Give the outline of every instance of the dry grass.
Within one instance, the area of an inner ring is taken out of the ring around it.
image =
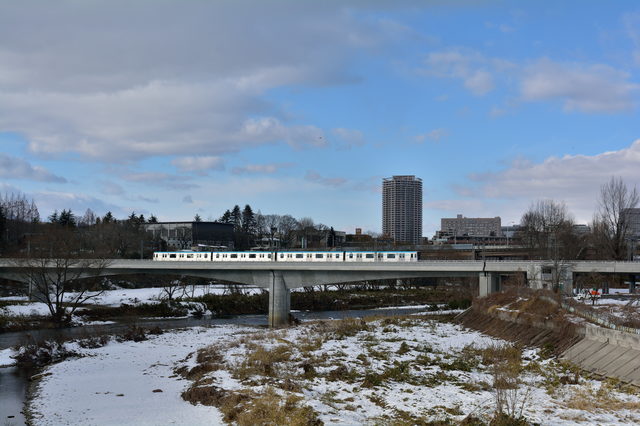
[[[234,378],[243,381],[253,376],[279,377],[280,367],[291,359],[291,348],[287,345],[279,345],[268,348],[261,345],[247,345],[248,350],[245,356],[245,360],[231,368],[231,372]]]
[[[263,394],[255,395],[244,393],[229,397],[224,400],[220,407],[225,416],[225,421],[234,423],[240,426],[270,425],[309,426],[322,425],[317,414],[311,407],[300,404],[301,397],[291,395],[281,396],[270,386]]]
[[[568,408],[582,410],[590,412],[604,411],[609,412],[616,412],[622,410],[640,410],[640,402],[627,401],[619,397],[616,391],[625,391],[629,392],[631,388],[624,388],[626,386],[615,380],[608,380],[603,382],[597,390],[591,386],[585,386],[575,392],[564,404]]]

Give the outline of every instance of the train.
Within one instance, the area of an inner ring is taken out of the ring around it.
[[[418,251],[412,251],[177,251],[175,252],[154,252],[153,261],[186,261],[209,262],[335,262],[418,262]]]

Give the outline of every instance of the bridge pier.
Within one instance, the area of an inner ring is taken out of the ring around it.
[[[272,279],[269,288],[269,310],[268,315],[270,327],[280,327],[288,324],[290,311],[290,291],[286,285],[282,271],[272,271]]]
[[[496,292],[500,291],[500,277],[497,273],[484,272],[479,275],[479,297],[484,297]]]

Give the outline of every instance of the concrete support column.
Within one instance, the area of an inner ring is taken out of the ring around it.
[[[281,271],[272,271],[272,280],[269,287],[269,327],[280,327],[288,324],[290,311],[290,291],[286,286],[284,277]]]
[[[571,296],[573,293],[573,280],[574,282],[573,272],[572,268],[569,267],[562,270],[561,281],[560,279],[561,288],[561,292],[566,295]]]
[[[636,291],[636,276],[635,274],[631,274],[629,277],[629,292],[630,294],[634,294]]]
[[[544,288],[544,281],[542,275],[542,266],[537,264],[531,264],[526,272],[528,285],[532,289],[540,289]]]
[[[496,292],[499,291],[499,274],[484,272],[479,275],[479,297],[484,297]]]

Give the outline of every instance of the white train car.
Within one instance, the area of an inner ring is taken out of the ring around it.
[[[154,252],[153,259],[155,261],[211,261],[211,252],[180,251],[178,252]]]
[[[279,262],[342,262],[344,252],[331,251],[319,252],[321,251],[305,252],[298,252],[285,251],[276,253],[276,260]]]
[[[364,251],[362,252],[345,252],[344,261],[347,262],[390,262],[394,263],[401,262],[413,262],[417,261],[417,252],[399,251]]]
[[[212,262],[268,262],[273,261],[274,253],[270,252],[258,251],[239,251],[235,252],[210,252]]]

